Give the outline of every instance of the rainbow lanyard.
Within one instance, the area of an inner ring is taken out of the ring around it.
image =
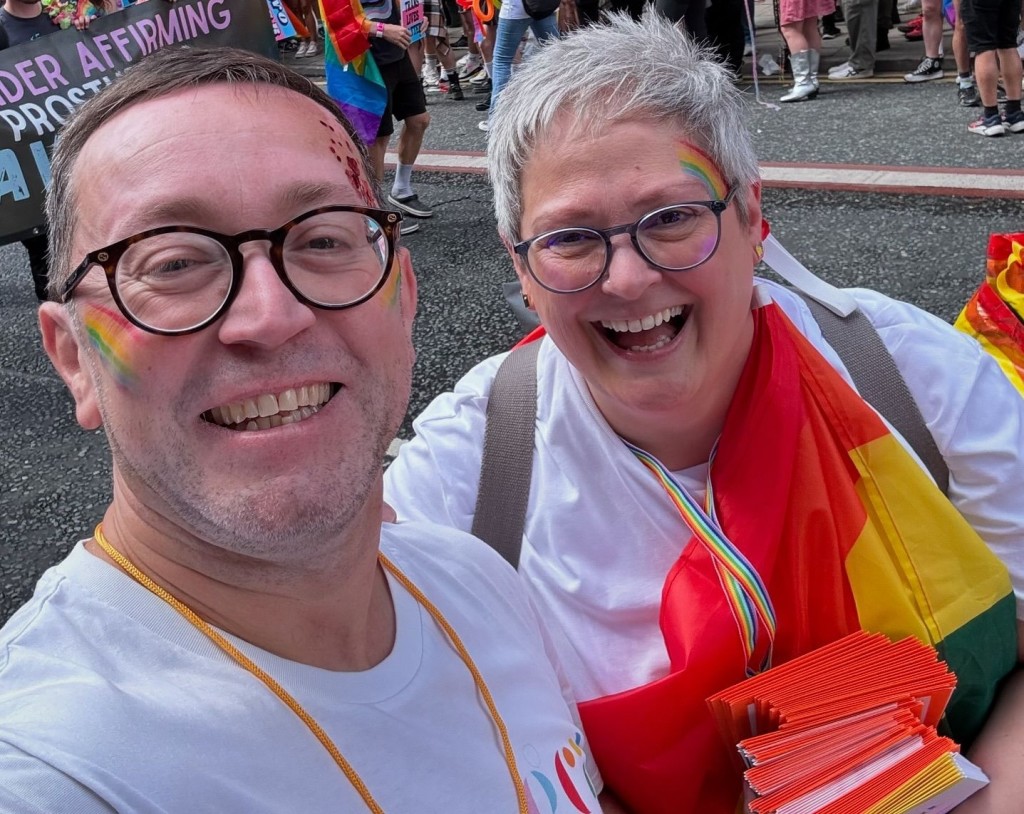
[[[771,667],[772,651],[776,633],[776,619],[773,606],[764,583],[754,567],[724,533],[717,520],[709,466],[707,485],[706,505],[703,510],[657,459],[631,444],[624,442],[642,464],[655,475],[691,531],[711,556],[737,625],[743,646],[748,677]],[[758,640],[762,628],[767,646],[759,649],[764,652],[759,655]]]

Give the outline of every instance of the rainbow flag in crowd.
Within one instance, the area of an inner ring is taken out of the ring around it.
[[[365,31],[365,16],[359,0],[318,0],[326,34],[324,48],[326,83],[327,92],[338,104],[364,143],[369,146],[375,140],[387,100],[387,92],[377,66],[369,50],[369,41]]]
[[[899,639],[912,636],[934,647],[957,676],[957,688],[943,720],[953,738],[968,745],[987,718],[998,684],[1016,665],[1015,599],[1006,569],[876,414],[797,330],[775,303],[754,308],[755,336],[710,468],[715,517],[721,529],[763,581],[771,607],[771,663],[775,666],[861,629]],[[631,809],[654,814],[677,814],[681,811],[732,814],[741,798],[741,770],[735,761],[735,745],[722,741],[705,699],[744,678],[749,663],[733,598],[723,587],[716,550],[681,530],[679,559],[669,571],[662,590],[660,624],[671,666],[670,674],[650,684],[579,704],[584,728],[607,786]]]
[[[962,311],[955,323],[957,328],[974,337],[997,361],[1003,371],[1020,393],[1024,397],[1024,233],[990,235],[985,279]]]

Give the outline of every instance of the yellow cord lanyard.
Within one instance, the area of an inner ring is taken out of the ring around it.
[[[95,529],[94,538],[107,555],[132,578],[168,604],[242,667],[258,679],[297,715],[328,752],[372,813],[385,814],[361,778],[316,720],[275,680],[202,619],[190,608],[154,582],[111,545],[104,536],[101,523]],[[471,674],[478,691],[486,706],[502,743],[506,764],[516,792],[520,814],[528,814],[525,788],[516,766],[514,755],[506,726],[497,709],[490,690],[457,633],[440,611],[383,553],[379,551],[378,558],[380,563],[427,611],[447,636],[451,644]]]

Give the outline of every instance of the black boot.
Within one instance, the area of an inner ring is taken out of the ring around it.
[[[486,98],[482,101],[476,103],[475,108],[477,111],[484,112],[489,110],[491,105],[491,96],[489,93]]]
[[[449,87],[448,94],[450,98],[456,101],[461,101],[465,98],[463,90],[461,87],[460,80],[454,69],[451,73],[448,74],[448,79]]]

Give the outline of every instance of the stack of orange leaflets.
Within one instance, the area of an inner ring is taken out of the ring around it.
[[[935,730],[957,681],[932,648],[910,637],[894,644],[883,635],[858,632],[744,681],[707,700],[728,743],[737,744],[750,793],[749,810],[755,814],[944,814],[988,783],[987,776],[958,753],[958,745]]]

